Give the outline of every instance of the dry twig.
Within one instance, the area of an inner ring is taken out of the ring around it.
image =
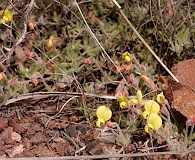
[[[120,13],[131,28],[142,42],[152,54],[162,66],[172,77],[176,82],[180,82],[179,81],[177,78],[166,66],[160,59],[156,54],[147,43],[138,32],[132,24],[128,19],[124,13],[121,6],[120,6],[116,0],[112,0],[115,5],[116,5],[119,10]]]
[[[24,17],[24,21],[23,23],[24,27],[23,32],[21,36],[14,46],[10,49],[9,48],[5,48],[7,51],[8,49],[8,55],[6,59],[7,59],[7,63],[9,64],[9,61],[14,50],[16,46],[17,46],[22,42],[23,42],[24,39],[27,33],[28,16],[29,16],[30,11],[32,11],[35,1],[34,3],[35,0],[31,0],[30,4],[29,4]]]
[[[87,29],[92,37],[98,45],[99,45],[103,52],[112,63],[117,69],[117,65],[115,63],[108,54],[104,48],[96,37],[95,35],[89,26],[86,20],[85,19],[85,18],[76,0],[74,0],[77,7],[79,11],[84,22]],[[119,71],[119,72],[121,76],[124,80],[127,85],[128,83],[126,79],[123,74]],[[103,57],[105,56],[103,55],[102,55]]]
[[[180,155],[181,157],[181,158],[186,155],[193,154],[195,151],[195,150],[190,150],[192,151],[180,151],[162,152],[143,153],[137,153],[121,154],[104,155],[100,155],[84,156],[71,156],[55,157],[38,157],[28,158],[28,160],[73,160],[90,159],[96,159],[111,158],[115,158],[126,157],[130,158],[135,157],[146,157],[151,156],[168,155]],[[26,158],[9,158],[9,160],[26,160]]]

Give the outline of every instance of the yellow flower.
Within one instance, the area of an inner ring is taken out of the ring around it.
[[[160,104],[165,104],[165,97],[162,91],[161,93],[157,95],[157,102]]]
[[[145,127],[145,131],[148,133],[153,131],[154,130],[158,130],[162,125],[162,120],[160,116],[158,114],[154,113],[150,113],[147,118],[147,123]]]
[[[151,113],[158,113],[160,111],[160,107],[158,103],[152,100],[148,100],[145,104],[144,106],[145,110],[145,111],[149,111]]]
[[[121,102],[120,105],[121,108],[123,109],[128,107],[128,103],[124,102]]]
[[[108,107],[104,106],[99,106],[97,109],[96,114],[98,118],[97,123],[96,121],[96,126],[99,127],[100,127],[105,124],[105,122],[111,118],[112,114],[112,112]]]
[[[142,100],[142,94],[141,90],[138,90],[136,94],[137,99],[139,106],[141,104]]]
[[[0,81],[4,79],[4,73],[2,71],[0,74]]]
[[[9,10],[1,10],[0,13],[0,22],[7,23],[10,21],[12,21],[13,17],[12,11],[11,13]]]
[[[127,62],[130,62],[132,59],[132,57],[130,53],[126,51],[126,53],[125,51],[122,55],[122,59]]]
[[[47,49],[51,49],[53,46],[53,36],[50,36],[50,37],[47,42],[46,45]]]
[[[122,96],[120,96],[116,99],[119,101],[120,105],[120,106],[122,109],[127,108],[129,103],[126,97]]]

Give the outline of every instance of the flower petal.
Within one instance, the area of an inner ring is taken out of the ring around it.
[[[127,98],[123,96],[119,96],[118,98],[117,96],[117,101],[121,102],[119,103],[123,102],[127,102],[128,104],[128,102]]]
[[[5,10],[4,16],[6,16],[8,20],[8,21],[12,21],[13,17],[12,11],[11,13],[9,10]]]
[[[148,100],[145,104],[144,107],[146,111],[148,111],[152,113],[158,113],[160,111],[160,107],[158,103],[152,100]]]
[[[162,125],[162,120],[160,116],[158,114],[154,113],[150,113],[148,116],[147,120],[147,124],[152,124],[153,125],[153,129],[156,130],[158,130]]]
[[[47,49],[51,49],[53,46],[53,36],[50,36],[50,37],[47,42],[46,45]]]
[[[12,11],[11,13],[9,10],[1,10],[0,13],[0,17],[2,17],[0,20],[1,22],[8,23],[6,22],[12,21],[13,17]]]
[[[96,122],[96,126],[98,127],[102,127],[105,123],[104,119],[100,118],[98,118],[98,120]]]
[[[112,114],[112,112],[108,107],[104,106],[99,106],[96,112],[98,119],[101,118],[105,121],[109,120],[111,118]]]
[[[145,132],[149,133],[153,131],[154,128],[152,124],[146,124],[145,129],[144,127],[145,131]]]
[[[141,90],[138,90],[136,94],[137,99],[138,101],[139,106],[140,105],[142,101],[142,94]]]

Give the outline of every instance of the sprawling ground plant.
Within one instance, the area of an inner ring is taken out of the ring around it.
[[[136,152],[160,151],[184,151],[194,149],[194,117],[186,122],[185,126],[181,132],[175,124],[176,116],[173,120],[171,105],[167,100],[162,89],[163,82],[161,76],[169,75],[161,64],[165,64],[169,69],[180,60],[194,58],[195,28],[195,6],[193,1],[181,0],[163,0],[159,1],[145,0],[129,1],[121,0],[116,1],[112,0],[108,1],[101,0],[91,1],[83,1],[69,0],[64,2],[56,0],[28,1],[9,1],[0,2],[0,107],[13,105],[27,99],[36,100],[48,98],[56,103],[56,99],[52,98],[61,95],[67,95],[65,103],[61,109],[57,109],[57,114],[50,116],[46,127],[51,119],[58,117],[67,104],[71,103],[68,109],[76,111],[81,121],[87,121],[96,129],[100,131],[99,137],[100,141],[109,135],[115,144],[113,148],[104,147],[105,154],[130,152],[127,148],[134,143],[137,148]],[[151,54],[151,50],[155,53],[159,60]],[[128,20],[132,23],[135,30],[129,25]],[[58,102],[62,102],[64,98],[58,98]],[[139,134],[143,135],[140,139],[136,138]],[[120,10],[116,4],[122,6]]]

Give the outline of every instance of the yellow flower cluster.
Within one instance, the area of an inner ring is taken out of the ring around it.
[[[145,120],[146,118],[147,122],[147,123],[145,127],[145,131],[148,133],[153,131],[154,130],[158,130],[162,125],[162,120],[160,116],[158,114],[160,110],[160,105],[158,104],[164,104],[165,102],[165,98],[163,94],[163,92],[161,92],[161,93],[157,95],[157,102],[156,102],[153,100],[149,100],[145,103],[144,108],[145,110],[142,115]]]
[[[112,117],[112,111],[106,106],[99,106],[97,110],[96,109],[96,114],[98,118],[98,120],[96,122],[96,126],[98,127],[102,127],[105,123],[107,121]]]
[[[0,13],[0,22],[4,23],[8,23],[8,22],[12,21],[13,17],[12,11],[11,13],[9,10],[1,10]]]
[[[147,122],[145,127],[145,131],[148,133],[153,131],[154,130],[158,130],[162,125],[162,120],[160,116],[158,114],[160,110],[160,105],[158,104],[164,104],[165,102],[165,98],[162,92],[161,93],[157,95],[157,102],[153,100],[149,100],[144,104],[144,108],[145,110],[142,115],[145,120],[146,118]],[[97,114],[98,119],[96,122],[96,126],[98,127],[102,127],[112,116],[112,111],[106,106],[99,106],[96,111],[96,116]],[[128,100],[126,97],[122,96],[118,97],[117,99],[119,102],[120,106],[122,109],[130,107],[134,105],[141,105],[142,101],[142,94],[141,90],[138,90],[136,94],[136,98],[134,99]]]
[[[117,99],[119,102],[120,107],[123,109],[130,107],[132,107],[134,105],[141,105],[142,99],[142,94],[141,90],[138,90],[136,94],[136,99],[132,99],[128,100],[127,98],[123,96],[119,96]]]
[[[158,103],[152,100],[150,100],[146,102],[144,106],[145,110],[142,115],[143,115],[143,119],[144,117],[147,121],[147,123],[145,127],[145,131],[148,133],[154,130],[158,130],[162,125],[162,120],[160,116],[158,114],[160,110],[160,107]]]

